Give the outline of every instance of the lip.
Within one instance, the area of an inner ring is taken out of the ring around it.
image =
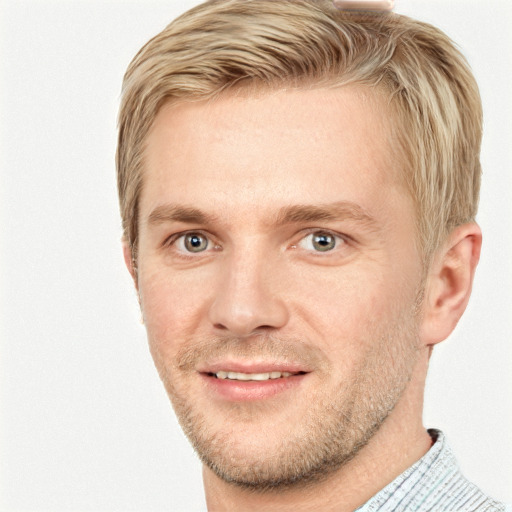
[[[244,402],[259,401],[272,398],[299,388],[310,372],[305,366],[294,362],[260,361],[246,361],[224,360],[222,361],[213,361],[197,369],[204,385],[213,398],[233,402]],[[230,371],[251,374],[255,373],[288,372],[294,374],[288,377],[284,377],[262,381],[243,381],[227,379],[220,379],[212,375],[220,371]]]
[[[197,368],[198,372],[203,374],[208,373],[216,373],[220,371],[230,371],[242,373],[264,373],[276,371],[294,373],[308,373],[312,370],[303,364],[287,361],[245,361],[230,359],[225,359],[221,360],[215,360],[202,365]]]
[[[264,380],[266,381],[243,381],[217,378],[211,374],[207,373],[201,373],[200,376],[204,384],[213,397],[219,399],[232,402],[245,402],[265,400],[298,388],[309,374],[302,373],[283,378]]]

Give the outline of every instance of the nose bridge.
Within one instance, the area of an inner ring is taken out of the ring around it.
[[[242,246],[234,247],[225,260],[218,283],[215,297],[210,310],[210,320],[216,328],[229,331],[234,335],[239,336],[248,335],[259,329],[276,329],[285,325],[288,319],[288,313],[279,284],[278,275],[278,266],[275,259],[257,238],[245,242]]]

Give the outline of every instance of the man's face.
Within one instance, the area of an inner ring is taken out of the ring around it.
[[[147,139],[144,182],[140,203],[138,287],[152,355],[183,428],[204,462],[223,479],[254,487],[286,485],[301,479],[313,479],[338,468],[366,444],[403,395],[417,360],[418,348],[416,309],[422,271],[415,243],[413,202],[403,186],[387,140],[387,115],[379,100],[364,94],[362,89],[348,87],[336,90],[285,91],[264,93],[256,97],[225,95],[212,102],[196,102],[162,108]]]

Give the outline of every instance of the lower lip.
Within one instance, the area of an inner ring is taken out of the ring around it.
[[[289,390],[295,389],[300,386],[307,374],[300,374],[284,378],[270,379],[263,381],[243,381],[227,379],[221,379],[205,374],[201,374],[204,383],[216,396],[222,399],[235,402],[254,401],[262,400],[270,398]]]

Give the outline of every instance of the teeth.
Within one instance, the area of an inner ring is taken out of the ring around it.
[[[262,381],[271,379],[284,378],[293,375],[292,373],[288,372],[281,372],[275,371],[267,373],[245,373],[226,371],[220,371],[214,374],[218,379],[227,379],[245,381]]]

